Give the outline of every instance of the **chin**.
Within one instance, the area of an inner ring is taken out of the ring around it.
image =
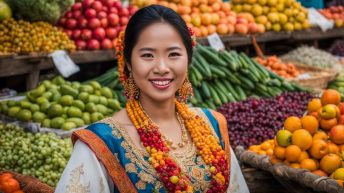
[[[148,94],[145,95],[149,98],[154,101],[161,102],[167,101],[175,98],[175,93],[158,93],[156,92],[152,93],[152,92]]]

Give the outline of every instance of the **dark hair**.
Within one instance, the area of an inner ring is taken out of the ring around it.
[[[133,15],[129,21],[125,31],[124,45],[124,53],[125,61],[129,64],[131,64],[131,57],[132,51],[138,40],[140,34],[145,28],[154,23],[159,22],[165,22],[173,26],[179,33],[182,38],[184,44],[188,55],[188,61],[190,64],[193,52],[192,47],[192,40],[190,36],[189,31],[185,22],[178,13],[169,8],[159,5],[152,5],[146,7],[139,10]]]

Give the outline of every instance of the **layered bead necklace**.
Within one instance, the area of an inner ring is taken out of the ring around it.
[[[181,169],[171,157],[168,153],[172,148],[170,143],[161,135],[159,128],[148,116],[144,111],[138,100],[134,99],[129,99],[126,104],[126,109],[130,119],[136,128],[140,137],[141,142],[150,156],[148,160],[155,169],[168,192],[181,193],[190,193],[194,191],[189,177],[181,171]],[[203,119],[191,111],[186,104],[175,101],[176,109],[186,127],[186,129],[189,133],[193,142],[197,149],[197,154],[201,156],[205,163],[209,166],[211,174],[211,180],[209,189],[206,193],[219,193],[226,192],[229,182],[229,173],[230,173],[226,156],[224,151],[213,134],[210,128]]]

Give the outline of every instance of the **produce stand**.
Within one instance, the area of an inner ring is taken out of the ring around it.
[[[236,153],[239,161],[255,169],[255,174],[251,174],[247,172],[248,171],[243,169],[244,175],[247,179],[252,178],[253,175],[257,176],[258,174],[269,176],[265,173],[267,172],[277,180],[283,186],[285,191],[291,193],[297,193],[301,192],[306,193],[339,193],[344,191],[344,188],[339,188],[337,183],[334,179],[327,177],[321,177],[314,174],[306,170],[300,169],[294,169],[289,167],[282,163],[272,164],[268,156],[258,155],[254,153],[249,151],[245,151],[243,147],[239,146],[236,149]],[[255,189],[257,189],[258,183],[251,184],[249,182],[248,185],[255,186]],[[250,190],[252,189],[254,193],[256,191],[251,186]],[[271,188],[273,186],[268,186]],[[277,190],[275,188],[275,193]]]

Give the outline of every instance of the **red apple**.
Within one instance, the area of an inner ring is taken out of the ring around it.
[[[66,22],[67,19],[65,17],[61,17],[58,22],[59,25],[64,26],[65,26]]]
[[[107,18],[104,18],[100,20],[101,26],[101,27],[105,28],[108,27],[108,22]]]
[[[83,9],[82,8],[82,3],[78,2],[76,3],[72,6],[72,10],[75,11]]]
[[[109,13],[119,14],[118,13],[118,9],[116,7],[113,7],[109,8],[108,14]]]
[[[94,29],[98,27],[100,27],[101,24],[99,19],[95,18],[91,18],[93,19],[88,20],[88,26],[90,29]]]
[[[112,0],[104,0],[103,3],[105,5],[110,8],[110,7],[114,7],[115,4],[113,3],[116,1]]]
[[[106,18],[107,17],[107,13],[104,11],[100,11],[99,13],[98,11],[97,18],[99,19]]]
[[[65,17],[68,18],[72,18],[73,17],[73,13],[71,11],[67,11],[69,12],[66,12]]]
[[[129,20],[127,17],[121,17],[120,20],[120,24],[123,26],[127,25],[127,24]]]
[[[77,10],[73,11],[73,17],[76,19],[80,18],[82,16],[82,12],[80,10]]]
[[[99,27],[95,29],[94,29],[92,33],[92,37],[99,40],[103,40],[105,38],[106,34],[105,30],[103,29],[105,28]]]
[[[107,12],[109,11],[109,8],[107,6],[103,6],[102,9],[102,11]]]
[[[118,26],[119,20],[120,20],[118,15],[113,13],[109,14],[107,18],[108,18],[108,23],[109,21],[110,26],[115,27],[117,24]]]
[[[117,34],[117,30],[114,28],[107,28],[106,31],[106,37],[110,39],[112,39],[116,38]]]
[[[102,49],[111,49],[113,47],[112,42],[111,40],[107,39],[103,39],[101,43],[101,44]]]
[[[129,16],[129,12],[127,8],[123,8],[119,9],[119,14],[121,17],[125,16]]]
[[[340,103],[339,106],[341,116],[342,115],[344,114],[344,103]]]
[[[98,12],[101,11],[102,11],[102,7],[103,7],[102,3],[99,1],[94,1],[93,3],[92,1],[91,7]]]
[[[85,7],[85,9],[90,7],[94,0],[84,0],[82,3],[84,9]]]
[[[82,17],[78,19],[78,27],[82,29],[87,27],[88,21],[88,20],[83,17]]]
[[[344,125],[344,115],[341,115],[339,119],[338,124],[340,124]]]
[[[85,17],[88,19],[95,18],[97,14],[96,10],[89,8],[91,9],[87,9],[85,13]]]
[[[64,31],[68,36],[69,37],[71,38],[72,36],[72,30],[68,29],[64,29]]]
[[[66,23],[66,27],[69,29],[74,29],[77,25],[77,21],[75,19],[71,18],[67,19]]]
[[[75,43],[79,51],[80,50],[84,50],[85,49],[87,45],[85,41],[83,40],[77,40]]]
[[[116,8],[118,9],[122,8],[122,6],[121,1],[116,1],[113,3]]]
[[[92,31],[88,29],[83,29],[81,33],[81,38],[86,41],[92,38]]]
[[[88,41],[87,44],[87,48],[90,50],[98,50],[100,48],[100,44],[98,40],[94,39],[92,39]]]
[[[72,33],[72,39],[75,39],[73,40],[78,39],[79,39],[81,35],[81,30],[77,29],[74,29]]]
[[[129,13],[131,15],[132,15],[136,12],[138,11],[138,7],[131,5],[128,7]]]

